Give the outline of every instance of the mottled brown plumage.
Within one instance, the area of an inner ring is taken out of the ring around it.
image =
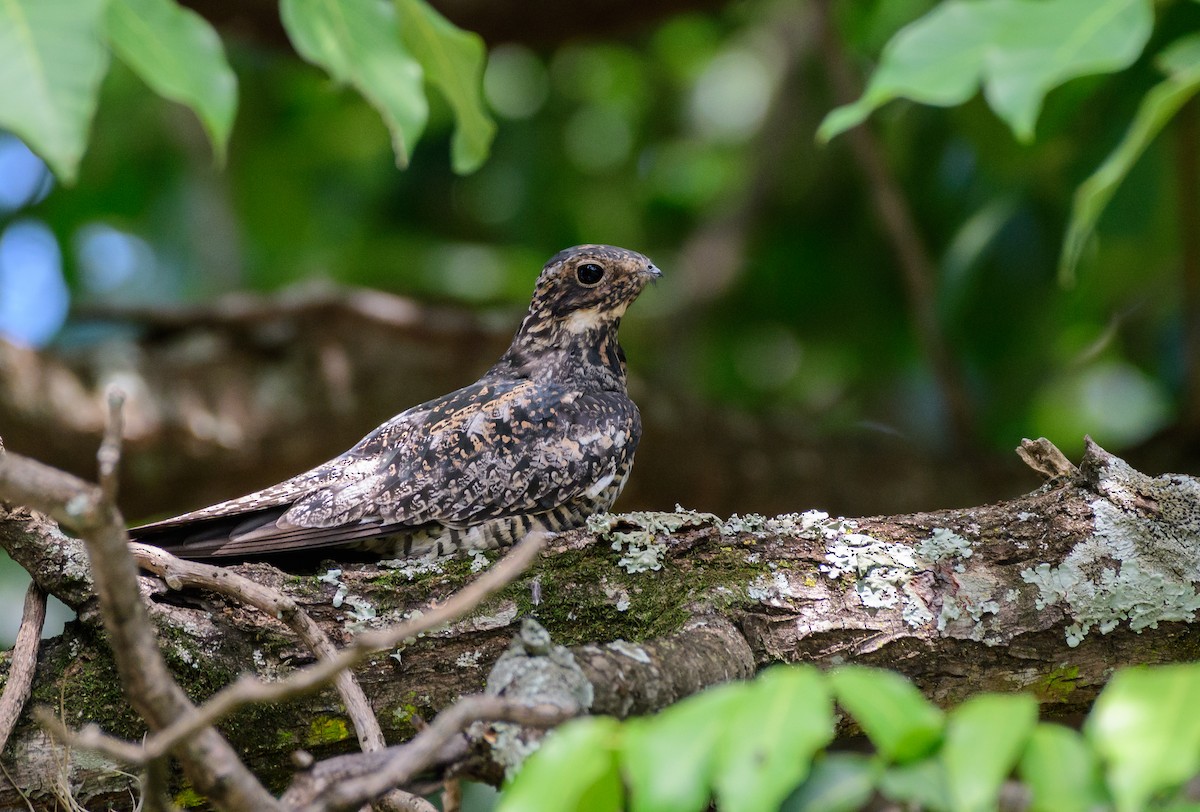
[[[626,393],[625,358],[617,342],[617,328],[627,307],[660,271],[643,255],[611,246],[587,245],[570,248],[552,257],[540,274],[528,312],[505,355],[476,383],[396,415],[337,458],[279,484],[233,500],[131,530],[133,538],[194,558],[253,556],[336,546],[363,547],[389,556],[508,545],[531,529],[559,530],[581,525],[590,513],[607,509],[622,491],[641,433],[639,412]]]

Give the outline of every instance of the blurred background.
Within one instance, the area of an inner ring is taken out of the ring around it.
[[[1073,287],[1059,284],[1056,269],[1072,193],[1119,140],[1143,92],[1159,78],[1146,58],[1120,75],[1077,79],[1049,94],[1033,144],[1022,146],[980,98],[950,110],[897,102],[825,147],[813,135],[825,114],[857,95],[891,34],[935,5],[925,0],[674,2],[564,4],[514,18],[465,4],[434,3],[489,43],[485,96],[499,126],[491,157],[476,173],[459,177],[449,167],[450,110],[434,97],[430,127],[406,170],[397,170],[387,131],[370,105],[294,55],[279,31],[274,4],[193,4],[217,24],[239,81],[240,105],[225,167],[218,167],[195,116],[154,96],[118,61],[109,70],[77,183],[63,188],[17,137],[0,132],[0,429],[6,448],[93,477],[106,386],[117,383],[130,397],[121,505],[130,522],[151,519],[246,493],[338,453],[391,414],[471,381],[498,357],[519,320],[542,262],[560,248],[583,242],[613,243],[647,253],[666,274],[629,312],[621,331],[647,432],[621,509],[689,507],[723,514],[821,509],[850,516],[944,508],[1006,499],[1039,485],[1011,452],[1023,437],[1046,436],[1077,460],[1085,433],[1150,473],[1195,471],[1200,414],[1188,350],[1190,295],[1200,280],[1197,110],[1194,101],[1150,148],[1110,204]],[[9,561],[0,566],[0,646],[15,632],[23,573]],[[1165,4],[1156,38],[1198,23],[1200,4]]]

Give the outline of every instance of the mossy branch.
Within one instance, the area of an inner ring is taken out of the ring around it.
[[[990,506],[850,520],[810,513],[723,518],[687,511],[597,517],[588,529],[558,536],[527,575],[491,598],[472,615],[372,657],[355,670],[390,743],[410,738],[418,725],[466,694],[478,692],[522,616],[534,616],[572,653],[595,690],[592,712],[622,716],[651,712],[713,683],[746,677],[770,662],[811,662],[826,666],[850,661],[898,669],[943,705],[982,690],[1026,690],[1039,696],[1046,716],[1071,716],[1085,710],[1115,666],[1197,659],[1200,631],[1191,623],[1200,604],[1200,482],[1184,475],[1146,476],[1091,443],[1076,474],[1065,465],[1042,466],[1048,482],[1028,495]],[[167,662],[193,699],[202,699],[248,670],[275,679],[314,659],[280,622],[217,595],[175,591],[153,577],[141,581]],[[285,592],[341,647],[360,633],[432,610],[498,557],[481,555],[388,568],[375,564],[324,564],[311,573],[289,574],[265,563],[239,565],[236,572]],[[115,735],[136,739],[143,730],[122,703],[93,613],[46,647],[41,656],[33,697],[73,726],[89,719]],[[354,748],[354,741],[336,694],[329,690],[275,707],[247,707],[221,723],[222,731],[269,786],[280,789],[289,779],[288,755],[301,747],[320,757]],[[84,803],[117,799],[127,782],[97,760],[55,753],[39,729],[25,719],[3,757],[14,780],[37,803],[52,804],[54,775],[67,770]],[[499,766],[489,753],[457,751],[446,751],[440,769],[496,780]],[[29,514],[10,512],[0,522],[0,541],[36,563]],[[87,610],[78,577],[33,567],[41,587]],[[0,783],[0,805],[17,802],[14,788]],[[59,535],[52,541],[68,558],[73,540]]]

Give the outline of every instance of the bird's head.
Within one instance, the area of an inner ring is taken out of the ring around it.
[[[553,256],[544,267],[538,279],[528,315],[537,321],[569,334],[582,334],[598,330],[615,329],[625,311],[648,283],[661,277],[661,272],[647,257],[633,251],[606,245],[582,245],[566,249]]]

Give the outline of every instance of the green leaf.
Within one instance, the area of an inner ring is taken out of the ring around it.
[[[421,64],[429,81],[437,87],[453,108],[456,118],[456,126],[452,141],[452,164],[455,171],[464,175],[477,169],[486,159],[495,131],[495,125],[485,109],[481,92],[486,50],[481,38],[452,24],[423,0],[395,0],[404,43]]]
[[[1175,666],[1128,668],[1117,673],[1097,698],[1086,724],[1085,733],[1107,767],[1107,778],[1118,812],[1131,812],[1142,808],[1156,792],[1174,787],[1200,772],[1200,666],[1189,664]]]
[[[933,749],[941,738],[943,723],[943,713],[925,699],[918,689],[901,675],[888,671],[858,666],[846,666],[833,671],[829,678],[837,700],[860,725],[882,756],[888,761],[907,762],[923,757]]]
[[[1100,217],[1116,190],[1152,141],[1185,103],[1200,90],[1200,34],[1193,34],[1178,40],[1160,53],[1156,61],[1168,75],[1167,79],[1150,89],[1143,98],[1122,140],[1101,165],[1076,191],[1059,265],[1060,281],[1065,285],[1072,284],[1084,249],[1093,233]]]
[[[878,760],[862,754],[850,753],[831,753],[816,761],[808,778],[784,803],[779,812],[850,812],[862,808],[873,795],[876,783],[881,772],[881,764]]]
[[[181,7],[173,0],[109,0],[106,16],[106,25],[109,41],[116,53],[147,85],[164,98],[186,105],[194,111],[204,125],[219,163],[223,161],[237,106],[237,80],[226,59],[219,36],[205,20],[193,11]]]
[[[1027,741],[1037,722],[1038,708],[1036,700],[1029,694],[984,694],[967,699],[949,715],[941,754],[952,808],[961,812],[995,809],[1000,787],[1015,766]]]
[[[767,668],[752,684],[728,721],[724,737],[718,746],[715,780],[716,794],[723,812],[776,812],[782,800],[807,776],[813,754],[832,740],[834,730],[832,705],[823,676],[811,667],[780,667]]]
[[[96,107],[99,85],[107,70],[109,56],[101,35],[104,0],[5,0],[0,3],[0,126],[12,131],[43,158],[64,184],[73,182],[87,142],[90,125]]]
[[[390,131],[397,165],[402,168],[407,166],[411,149],[422,133],[428,114],[421,66],[402,44],[394,6],[384,0],[281,0],[281,17],[292,43],[303,58],[323,68],[337,81],[352,85],[379,111]]]
[[[1079,732],[1056,724],[1039,724],[1032,733],[1021,758],[1019,768],[1021,777],[1032,793],[1030,812],[1085,812],[1102,806],[1103,797],[1098,761]]]
[[[622,742],[621,765],[629,783],[633,812],[684,812],[706,809],[709,800],[716,747],[731,717],[731,709],[743,700],[750,687],[744,682],[714,688],[678,703],[654,716],[627,722]]]
[[[589,717],[568,722],[549,734],[536,753],[530,756],[514,779],[504,789],[495,812],[619,812],[623,807],[624,794],[617,763],[617,750],[621,732],[620,724],[610,717]]]
[[[1074,77],[1120,70],[1132,64],[1143,50],[1154,25],[1152,0],[949,0],[898,32],[885,47],[878,67],[861,98],[828,114],[817,132],[823,142],[865,120],[878,107],[899,97],[927,104],[949,106],[963,103],[982,86],[989,104],[1023,142],[1032,141],[1036,119],[1046,93]]]
[[[880,792],[885,798],[936,812],[945,812],[951,808],[947,786],[946,771],[940,759],[935,756],[920,761],[887,769],[880,778],[879,783]]]

